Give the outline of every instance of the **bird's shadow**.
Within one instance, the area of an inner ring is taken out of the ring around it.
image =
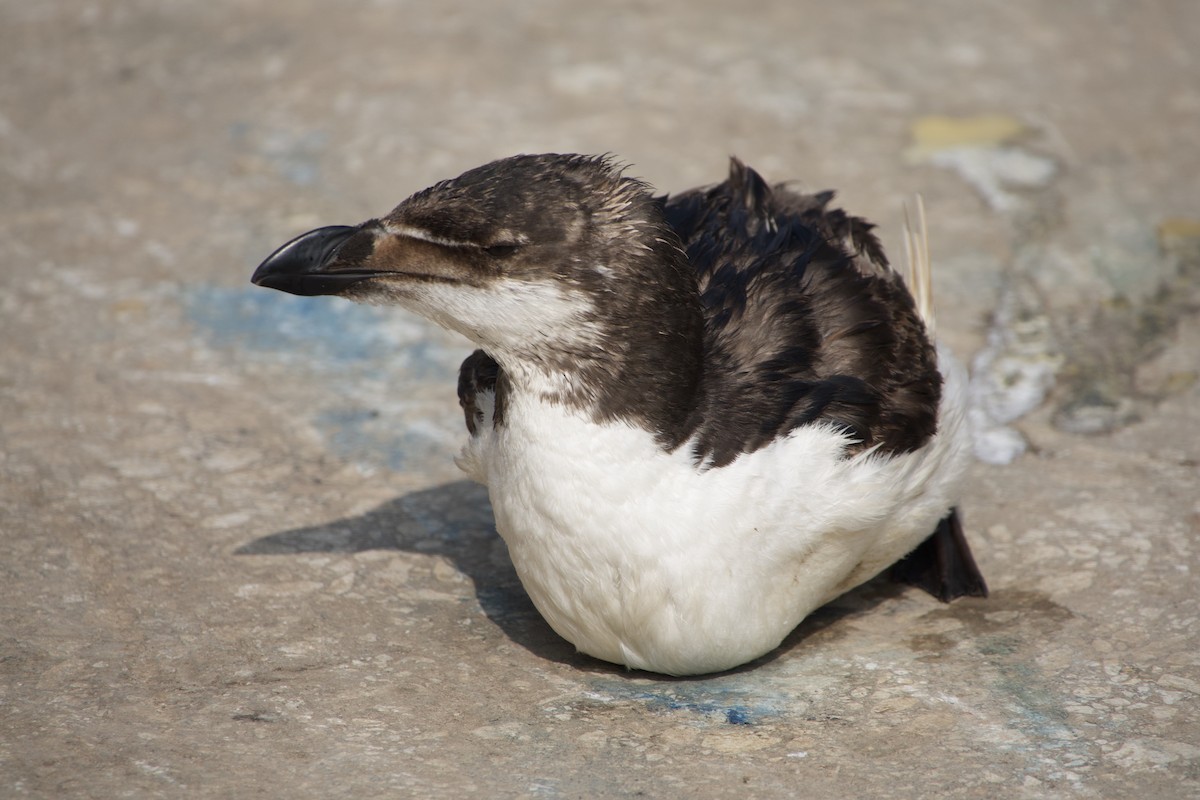
[[[495,526],[486,488],[465,479],[406,494],[365,513],[319,525],[293,529],[255,539],[234,551],[235,555],[282,555],[306,553],[352,553],[373,550],[393,550],[445,557],[473,583],[477,600],[484,613],[509,639],[539,657],[591,672],[625,672],[622,668],[579,654],[572,645],[559,637],[542,618],[523,589]],[[899,586],[877,579],[842,596],[837,602],[814,611],[786,638],[780,648],[732,672],[751,670],[775,659],[811,637],[815,637],[843,618],[864,612],[901,591]]]
[[[353,553],[374,550],[392,550],[444,557],[473,582],[476,598],[484,613],[509,639],[544,659],[582,665],[590,661],[557,635],[541,617],[523,589],[495,526],[486,488],[465,479],[405,494],[365,513],[314,526],[292,529],[258,538],[234,550],[235,555],[282,555],[306,553]]]

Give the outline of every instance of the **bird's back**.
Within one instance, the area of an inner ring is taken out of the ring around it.
[[[799,194],[782,186],[770,187],[757,173],[734,159],[727,182],[664,199],[664,212],[695,270],[706,321],[703,387],[694,422],[696,458],[712,466],[723,466],[802,425],[827,422],[845,430],[854,440],[850,453],[872,446],[885,453],[906,453],[924,446],[936,432],[941,383],[935,351],[911,295],[898,274],[891,270],[869,223],[828,206],[833,193]]]

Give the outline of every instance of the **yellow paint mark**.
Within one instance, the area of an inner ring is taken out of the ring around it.
[[[911,128],[914,155],[926,155],[941,150],[960,147],[982,147],[998,145],[1016,138],[1027,131],[1027,127],[1015,117],[1004,114],[982,114],[972,116],[958,117],[939,115],[923,116],[914,121]]]
[[[144,312],[146,308],[146,304],[142,299],[130,297],[119,300],[111,304],[111,309],[114,314],[118,315],[140,313]]]
[[[1196,371],[1188,370],[1180,370],[1169,373],[1163,383],[1161,391],[1165,394],[1171,395],[1181,393],[1190,389],[1200,379],[1200,375]]]
[[[1164,244],[1170,240],[1200,239],[1200,219],[1178,218],[1168,218],[1160,223],[1157,227],[1157,234],[1159,242]]]

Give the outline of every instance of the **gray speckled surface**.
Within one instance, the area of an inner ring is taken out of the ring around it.
[[[7,797],[674,797],[1193,797],[1200,793],[1200,504],[1198,163],[1200,6],[1193,3],[1004,2],[895,4],[536,3],[293,2],[133,3],[0,2],[0,746],[0,795]],[[378,215],[413,190],[497,156],[540,150],[615,152],[663,191],[716,180],[733,152],[771,177],[838,189],[846,206],[879,222],[888,249],[899,255],[902,200],[920,190],[930,210],[941,337],[966,361],[985,351],[977,379],[989,408],[1033,407],[1024,417],[983,419],[1012,462],[976,466],[966,502],[967,524],[994,596],[942,606],[917,592],[872,582],[814,615],[765,663],[727,675],[679,682],[626,672],[575,655],[533,612],[491,527],[486,496],[451,465],[462,431],[452,383],[466,344],[403,314],[253,290],[247,275],[271,248],[303,228]],[[981,133],[963,120],[990,115]]]

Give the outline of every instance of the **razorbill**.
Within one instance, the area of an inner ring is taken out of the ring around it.
[[[253,272],[253,283],[300,295],[337,295],[359,302],[401,306],[465,336],[479,347],[461,366],[458,391],[470,436],[456,463],[488,488],[496,523],[527,593],[551,626],[584,653],[629,667],[678,676],[728,670],[772,651],[809,612],[894,565],[893,577],[922,586],[942,599],[987,593],[960,527],[956,504],[969,455],[963,423],[964,377],[932,343],[932,314],[921,234],[910,241],[914,290],[890,267],[870,223],[829,206],[833,193],[803,194],[767,182],[734,158],[726,182],[660,198],[607,157],[546,154],[503,158],[416,193],[380,219],[310,231],[281,246]]]

